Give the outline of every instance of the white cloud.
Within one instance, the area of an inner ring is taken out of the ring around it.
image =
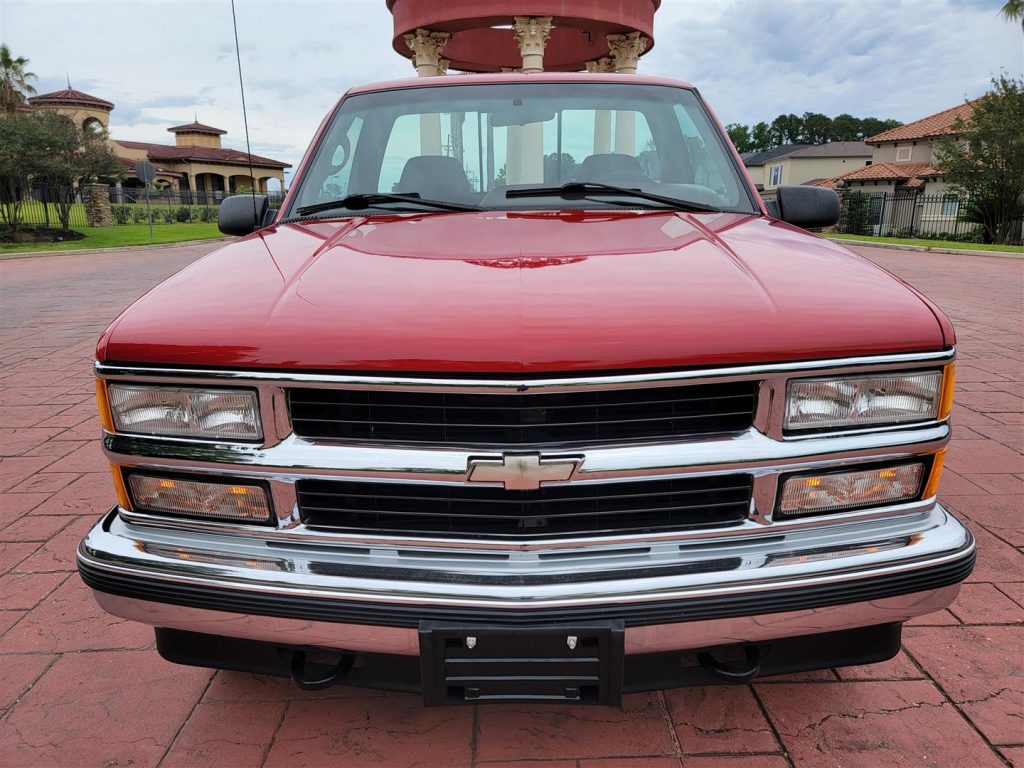
[[[999,2],[840,0],[733,0],[726,2],[664,0],[655,20],[656,47],[642,62],[641,71],[686,79],[698,85],[724,122],[770,120],[779,113],[813,111],[912,120],[984,92],[991,75],[1003,68],[1015,76],[1024,72],[1024,40],[1019,26],[998,18]],[[0,0],[0,37],[16,54],[29,57],[41,91],[64,87],[65,71],[75,87],[115,102],[111,131],[118,138],[170,142],[165,128],[194,118],[228,130],[227,143],[242,148],[244,140],[229,3],[185,0],[129,2]],[[391,48],[392,25],[384,0],[289,1],[236,0],[253,151],[297,163],[321,119],[347,88],[358,83],[412,75],[411,65]]]

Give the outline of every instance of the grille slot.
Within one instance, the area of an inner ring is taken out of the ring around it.
[[[558,536],[580,536],[656,532],[721,527],[739,524],[748,516],[753,484],[748,474],[722,476],[546,486],[530,491],[507,491],[498,487],[481,486],[320,480],[300,480],[296,484],[301,521],[313,528],[336,532],[420,536],[507,538],[516,540]]]
[[[495,394],[295,388],[288,390],[293,429],[298,436],[316,439],[347,439],[378,442],[423,443],[439,445],[532,445],[611,442],[741,432],[751,427],[756,403],[756,382],[746,381],[711,384],[532,394]]]

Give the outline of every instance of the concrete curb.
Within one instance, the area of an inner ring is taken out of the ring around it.
[[[873,241],[855,240],[843,238],[831,238],[826,236],[828,240],[841,244],[887,249],[959,255],[982,256],[1002,258],[1024,259],[1024,252],[1001,251],[966,249],[959,249],[940,247],[909,245],[905,244],[883,243]]]
[[[0,261],[39,257],[120,252],[131,251],[145,251],[184,246],[229,242],[236,238],[230,237],[220,237],[195,240],[190,240],[168,243],[89,249],[69,249],[57,250],[16,252],[6,253],[0,252]]]

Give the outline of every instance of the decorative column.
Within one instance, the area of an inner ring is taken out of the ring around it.
[[[420,77],[435,76],[441,74],[441,54],[445,45],[450,38],[450,33],[436,32],[424,29],[417,29],[415,34],[406,34],[404,38],[407,45],[413,54],[412,59],[413,65]]]
[[[611,34],[607,36],[610,55],[614,64],[614,72],[622,74],[636,74],[639,57],[646,49],[650,41],[647,37],[638,32],[627,34]],[[635,113],[631,111],[616,112],[615,152],[635,156],[636,152],[635,139]]]
[[[447,70],[448,60],[442,59],[441,54],[445,45],[450,38],[450,33],[432,31],[418,28],[415,33],[404,35],[405,42],[413,54],[412,63],[419,77],[439,76]],[[421,114],[420,119],[421,146],[420,155],[442,155],[440,115],[436,114]]]
[[[551,17],[528,17],[516,16],[514,20],[514,35],[522,57],[522,74],[539,73],[543,71],[544,52],[552,30]],[[543,122],[525,124],[520,130],[520,139],[521,144],[518,171],[515,176],[516,183],[543,183]],[[510,182],[513,175],[509,174]]]
[[[598,110],[595,114],[594,145],[593,154],[606,154],[611,152],[611,124],[612,110]],[[614,66],[610,57],[603,57],[596,60],[586,62],[587,71],[592,73],[613,72]]]
[[[545,48],[552,28],[552,17],[533,17],[515,16],[514,35],[522,57],[522,66],[521,71],[525,74],[539,73],[543,71],[543,61]]]

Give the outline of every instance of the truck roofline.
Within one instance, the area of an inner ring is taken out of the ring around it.
[[[557,72],[545,72],[525,76],[520,73],[488,73],[451,76],[421,77],[412,77],[353,86],[344,95],[349,96],[363,93],[412,88],[458,85],[477,85],[511,83],[534,83],[539,82],[554,83],[599,82],[626,83],[646,85],[660,85],[691,89],[695,89],[691,83],[673,78],[650,75],[605,73]]]

